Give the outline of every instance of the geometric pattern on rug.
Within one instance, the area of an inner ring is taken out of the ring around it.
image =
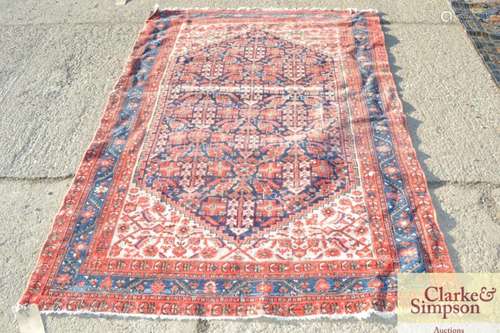
[[[402,106],[391,74],[378,14],[372,11],[329,10],[163,10],[149,18],[134,47],[131,58],[108,101],[101,123],[69,189],[20,303],[37,305],[42,312],[209,318],[273,316],[284,317],[323,316],[364,316],[372,312],[393,312],[396,305],[396,273],[401,272],[449,272],[454,271],[436,217],[423,172],[419,164],[407,130]]]

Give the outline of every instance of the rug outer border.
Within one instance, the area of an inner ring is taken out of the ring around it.
[[[367,318],[374,314],[384,318],[392,318],[395,314],[395,308],[391,311],[378,311],[371,308],[367,310],[355,313],[339,314],[320,314],[292,316],[271,315],[263,313],[255,315],[233,316],[176,315],[108,312],[56,310],[40,310],[41,315],[75,315],[95,317],[124,318],[165,319],[186,320],[202,319],[209,320],[243,320],[259,318],[273,318],[283,320],[308,320],[328,318],[328,319]],[[388,57],[380,16],[376,15],[380,28],[375,33],[375,37],[380,38],[382,51],[378,55],[373,52],[374,60],[375,74],[381,87],[386,87],[390,90],[395,90],[394,102],[398,105],[389,112],[384,112],[392,118],[389,123],[394,134],[394,128],[402,129],[406,136],[400,139],[394,146],[397,151],[397,159],[401,159],[401,147],[409,149],[408,153],[414,156],[419,172],[424,177],[426,194],[430,198],[429,189],[425,175],[419,162],[416,158],[416,151],[411,139],[406,117],[403,111],[402,102],[396,89],[394,78],[389,66]],[[62,209],[69,194],[75,191],[74,186],[84,160],[95,144],[102,141],[99,137],[101,130],[107,127],[110,122],[118,116],[117,110],[113,107],[112,98],[117,95],[121,98],[126,91],[119,84],[124,80],[129,80],[127,69],[138,55],[137,51],[141,49],[148,36],[147,32],[148,24],[158,11],[154,10],[144,24],[133,43],[131,52],[114,86],[113,90],[109,93],[96,131],[80,161],[77,171],[59,207],[58,212]],[[379,13],[374,9],[359,10],[351,8],[344,9],[316,8],[312,7],[306,8],[263,8],[241,7],[239,8],[165,8],[160,11],[188,10],[210,10],[244,11],[249,10],[264,11],[337,11],[355,13]],[[43,262],[42,255],[55,227],[57,216],[52,221],[48,235],[37,257],[35,268],[27,281],[27,285],[18,303],[14,306],[13,311],[20,311],[28,304],[37,304],[33,302],[34,298],[29,295],[30,285]],[[435,210],[431,200],[430,205],[433,212],[433,222],[440,235],[440,241],[445,249],[444,255],[450,264],[448,268],[432,270],[430,272],[454,272],[444,240],[444,236],[437,222]],[[403,162],[400,166],[404,179],[408,182],[408,173],[403,171],[405,165]],[[66,242],[61,242],[57,251],[58,253]],[[51,260],[50,266],[56,265],[58,260]],[[67,232],[73,224],[69,223],[65,226]],[[380,67],[387,67],[387,71],[381,71]],[[374,31],[369,31],[370,36],[374,35]],[[82,191],[81,196],[85,195],[87,191]],[[384,104],[388,98],[383,98]],[[419,230],[420,234],[426,230]],[[112,127],[108,128],[108,134]],[[379,64],[378,60],[383,60]],[[29,296],[26,301],[25,296]]]

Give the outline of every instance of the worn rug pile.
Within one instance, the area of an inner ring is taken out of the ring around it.
[[[172,318],[194,317],[227,318],[270,316],[294,318],[309,316],[344,317],[394,312],[396,303],[396,272],[448,272],[453,270],[443,236],[438,227],[425,178],[415,155],[389,65],[378,13],[371,11],[335,10],[159,10],[149,18],[134,47],[131,59],[110,97],[100,125],[60,209],[20,304],[36,304],[42,312],[130,315]]]

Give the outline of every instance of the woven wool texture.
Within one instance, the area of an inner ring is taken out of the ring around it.
[[[374,11],[334,10],[171,10],[157,11],[148,19],[123,74],[110,97],[98,131],[85,155],[65,198],[20,305],[35,304],[44,312],[130,315],[175,318],[193,317],[224,318],[271,316],[291,318],[311,316],[365,316],[373,312],[392,313],[396,305],[396,272],[453,272],[444,239],[437,224],[431,199],[405,124],[405,118],[388,63],[379,16]]]

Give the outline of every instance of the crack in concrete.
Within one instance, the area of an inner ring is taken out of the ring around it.
[[[196,327],[196,333],[207,333],[209,330],[209,324],[208,320],[203,319],[199,319],[197,322]]]
[[[415,21],[416,22],[406,21],[388,21],[382,18],[381,19],[381,24],[382,26],[399,25],[420,25],[441,26],[446,26],[453,25],[451,26],[461,25],[460,23],[454,20],[450,22],[434,22],[430,21],[426,22],[426,21],[419,22]]]
[[[86,21],[88,22],[83,21],[83,22],[51,22],[29,23],[0,24],[0,27],[28,27],[51,26],[61,26],[65,25],[80,26],[90,25],[99,26],[120,25],[126,25],[135,24],[139,25],[144,24],[145,21]],[[453,19],[449,22],[423,21],[389,21],[385,19],[381,15],[381,25],[428,25],[437,26],[460,25],[457,19]]]
[[[51,22],[29,23],[24,23],[4,24],[0,24],[0,27],[6,27],[4,28],[15,27],[32,27],[49,26],[47,27],[54,26],[62,26],[66,25],[77,26],[83,26],[87,25],[100,26],[119,25],[126,25],[135,24],[139,25],[144,24],[145,21],[118,21],[120,22],[114,21],[89,21],[87,22]]]
[[[432,180],[428,182],[429,187],[435,188],[448,185],[471,186],[484,185],[488,185],[496,187],[500,187],[500,183],[496,183],[487,181],[466,181],[444,180]],[[69,179],[73,178],[75,174],[67,174],[69,175],[56,176],[50,177],[52,176],[27,177],[19,176],[0,176],[0,180],[13,181],[35,181],[39,182],[48,181],[57,181]]]
[[[31,182],[36,183],[47,182],[51,182],[51,183],[71,179],[76,175],[72,174],[67,174],[69,175],[55,176],[26,177],[20,176],[0,176],[0,181],[21,182]],[[450,185],[471,187],[478,186],[487,186],[496,188],[500,188],[500,183],[491,182],[487,181],[466,181],[444,180],[433,180],[428,182],[429,188],[434,189],[444,186]],[[490,201],[491,203],[492,197]]]
[[[491,182],[479,181],[429,181],[428,184],[430,190],[439,188],[445,186],[456,186],[464,188],[474,189],[479,192],[480,197],[477,203],[486,213],[491,219],[495,224],[500,224],[500,215],[497,208],[497,203],[495,198],[493,194],[493,190],[500,189],[500,184]],[[436,205],[435,208],[440,209],[438,205]]]
[[[500,224],[500,221],[498,217],[497,208],[497,204],[495,199],[493,196],[492,186],[486,186],[485,188],[481,190],[481,194],[480,196],[479,203],[484,206],[487,213],[495,223]]]
[[[13,182],[18,182],[39,183],[53,183],[71,179],[73,179],[75,175],[73,174],[68,174],[68,175],[49,177],[48,176],[44,177],[26,177],[4,176],[0,176],[0,181]]]
[[[500,187],[500,183],[497,183],[485,181],[464,181],[442,180],[434,180],[432,181],[428,181],[428,187],[431,189],[435,189],[444,186],[452,185],[469,187],[482,186],[492,186],[496,188]]]

